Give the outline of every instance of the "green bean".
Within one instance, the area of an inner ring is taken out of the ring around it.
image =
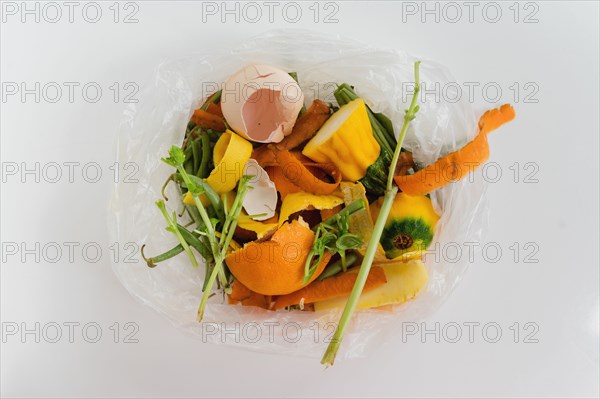
[[[212,259],[212,253],[207,245],[201,242],[199,238],[197,237],[191,232],[184,227],[178,223],[178,229],[182,236],[189,245],[194,248],[202,255],[204,259]]]
[[[148,267],[153,268],[155,267],[157,263],[164,261],[173,257],[184,251],[183,245],[179,244],[171,249],[159,255],[147,259],[144,253],[145,243],[141,248],[141,253],[142,257],[146,262]]]
[[[209,136],[211,141],[211,143],[216,143],[220,137],[222,133],[220,132],[218,132],[212,129],[207,129],[206,132]]]
[[[391,119],[385,115],[381,113],[373,113],[373,114],[380,124],[388,134],[387,133],[387,137],[393,141],[393,147],[395,147],[396,141],[394,133],[393,125]]]
[[[193,165],[194,163],[193,158],[187,158],[187,156],[183,166],[186,172],[189,174],[193,173]]]
[[[207,99],[201,107],[202,110],[206,111],[210,103],[216,103],[220,101],[222,93],[222,90],[218,90],[218,91],[214,93],[209,97]]]
[[[343,270],[343,263],[341,258],[336,261],[328,266],[316,280],[321,281],[328,278],[333,276],[339,273]],[[346,267],[350,267],[354,265],[358,259],[358,256],[354,253],[350,253],[346,255],[345,264]]]
[[[201,135],[201,141],[202,155],[201,162],[199,168],[199,172],[197,175],[201,178],[207,178],[209,174],[208,168],[212,155],[211,151],[210,138],[207,132]]]
[[[191,149],[192,147],[193,170],[192,174],[196,175],[200,165],[200,153],[201,149],[199,148],[200,142],[199,138],[198,140],[193,140],[190,144]]]

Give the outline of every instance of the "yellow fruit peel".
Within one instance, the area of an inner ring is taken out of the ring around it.
[[[206,182],[219,194],[225,193],[234,190],[243,173],[246,163],[250,158],[252,151],[252,144],[248,141],[230,130],[228,130],[221,135],[214,148],[213,153],[214,169],[206,179]]]
[[[388,283],[361,294],[358,302],[357,307],[362,309],[379,307],[387,305],[404,303],[411,300],[425,287],[428,280],[428,274],[426,268],[421,260],[414,260],[407,262],[403,262],[379,264],[374,263],[373,266],[377,266],[383,268]],[[344,297],[314,303],[315,310],[323,310],[337,308],[344,308],[348,297]],[[358,273],[358,267],[352,270]]]
[[[238,219],[237,225],[241,228],[245,230],[251,231],[257,234],[257,239],[259,240],[270,234],[275,232],[278,227],[278,223],[268,223],[254,220],[248,217],[242,217]],[[226,203],[228,210],[233,203],[235,199],[236,193],[233,191],[221,194],[221,198],[224,204]],[[241,212],[241,216],[247,216],[246,212],[242,210]]]
[[[240,218],[238,221],[238,226],[245,230],[251,231],[256,233],[259,240],[278,229],[278,223],[267,223],[254,220],[250,218]]]
[[[332,195],[316,195],[304,192],[290,193],[284,199],[281,206],[278,226],[283,225],[292,214],[307,209],[316,209],[318,210],[331,209],[343,203],[343,199],[338,196]]]

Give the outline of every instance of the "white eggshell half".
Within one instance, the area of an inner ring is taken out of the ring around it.
[[[268,219],[274,216],[278,198],[275,185],[270,179],[266,171],[259,165],[257,161],[251,158],[247,162],[244,168],[244,175],[250,175],[254,176],[249,184],[249,188],[244,198],[242,205],[247,214],[251,215],[267,213],[266,215],[254,217],[253,220],[262,221]]]
[[[290,134],[300,111],[304,103],[304,96],[298,84],[287,72],[269,65],[259,65],[253,64],[245,67],[235,73],[224,83],[221,98],[222,111],[228,124],[235,132],[252,141],[263,143],[278,143],[286,136]]]

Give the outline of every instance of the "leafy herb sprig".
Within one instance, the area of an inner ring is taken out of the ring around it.
[[[346,272],[346,251],[359,248],[362,243],[362,239],[356,235],[349,232],[349,224],[348,219],[352,214],[366,208],[363,200],[357,200],[346,207],[336,214],[314,227],[315,233],[315,238],[305,264],[305,271],[303,283],[307,283],[312,278],[326,251],[340,254],[341,260],[342,270]]]

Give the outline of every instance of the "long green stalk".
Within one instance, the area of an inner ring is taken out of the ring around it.
[[[393,176],[398,160],[404,138],[409,124],[415,117],[416,112],[420,109],[416,104],[418,93],[420,89],[419,80],[419,69],[420,61],[416,61],[414,66],[415,82],[415,87],[412,100],[410,106],[405,112],[404,123],[398,139],[390,167],[384,199],[379,215],[377,219],[359,271],[355,284],[349,297],[333,337],[321,361],[321,363],[327,366],[333,365],[344,335],[363,289],[369,273],[386,221],[391,209],[392,204],[398,191],[397,187],[393,185]]]
[[[221,234],[220,245],[221,250],[215,254],[215,264],[206,284],[198,311],[197,318],[198,322],[202,320],[207,301],[210,296],[215,280],[220,271],[223,271],[223,263],[226,256],[228,248],[233,237],[233,234],[237,225],[237,221],[241,212],[243,200],[248,188],[248,182],[252,176],[247,176],[245,175],[239,180],[237,194],[231,209],[227,214],[226,224]]]

